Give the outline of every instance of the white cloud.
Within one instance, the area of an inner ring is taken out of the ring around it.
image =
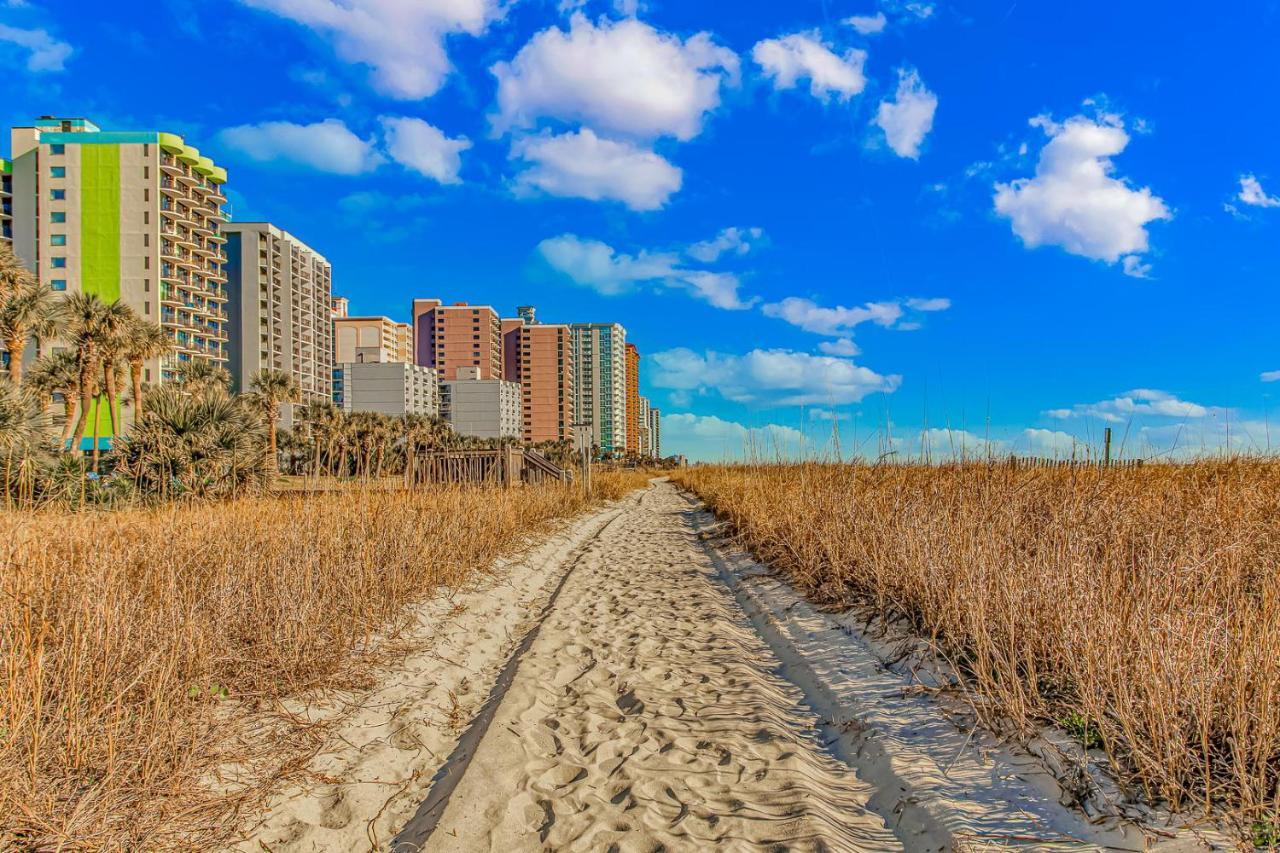
[[[862,35],[871,35],[880,33],[886,28],[887,18],[883,12],[878,12],[873,15],[856,15],[845,18],[843,23],[852,27]]]
[[[899,387],[901,376],[883,375],[844,359],[782,349],[754,350],[742,355],[726,354],[710,351],[700,354],[685,347],[655,353],[651,359],[656,368],[649,376],[655,387],[692,392],[714,390],[726,399],[737,403],[783,405],[848,405],[876,392],[890,393]]]
[[[503,17],[509,5],[499,0],[240,0],[245,4],[296,22],[330,38],[338,57],[347,62],[370,65],[373,73],[373,85],[383,94],[400,99],[417,99],[435,95],[452,68],[444,47],[445,37],[461,32],[475,36],[482,34],[490,23]]]
[[[536,34],[509,63],[501,61],[491,68],[498,81],[496,129],[529,128],[543,117],[587,124],[602,131],[648,139],[667,135],[686,141],[700,133],[705,115],[719,106],[721,83],[736,84],[739,58],[731,51],[714,43],[708,33],[699,33],[685,40],[634,19],[594,24],[581,14],[573,15],[568,33],[553,26]]]
[[[727,253],[745,255],[751,251],[754,241],[763,238],[763,230],[755,227],[749,228],[730,227],[722,230],[713,239],[696,243],[689,247],[687,254],[697,260],[708,263],[714,262]]]
[[[827,422],[848,420],[848,415],[843,413],[836,412],[829,409],[819,408],[811,408],[808,413],[811,420],[825,421]]]
[[[1069,433],[1055,430],[1033,428],[1022,431],[1022,437],[1031,451],[1037,454],[1046,454],[1061,458],[1068,458],[1072,456],[1083,458],[1089,455],[1089,449],[1087,445]]]
[[[555,136],[546,134],[518,139],[512,146],[512,158],[522,160],[531,165],[516,176],[517,190],[536,189],[551,195],[596,200],[619,200],[633,210],[642,211],[659,209],[681,188],[683,175],[681,170],[656,153],[633,144],[598,137],[589,127],[576,132]]]
[[[410,169],[444,184],[455,184],[460,182],[459,175],[461,164],[460,152],[470,149],[472,143],[464,137],[449,139],[438,129],[425,121],[415,118],[382,117],[381,122],[384,130],[387,152],[392,159]]]
[[[1264,372],[1260,375],[1260,380],[1263,382],[1275,382],[1280,381],[1280,370]]]
[[[921,2],[921,0],[908,0],[904,2],[900,0],[882,0],[882,6],[893,14],[904,17],[912,17],[922,20],[926,20],[932,17],[936,10],[934,4],[929,2]]]
[[[821,306],[809,299],[800,297],[788,297],[777,303],[770,303],[763,306],[762,311],[767,316],[777,318],[811,333],[835,337],[847,336],[857,326],[867,322],[873,322],[880,326],[891,327],[903,316],[902,306],[896,302],[871,302],[859,307],[848,308],[843,306],[827,307]]]
[[[813,96],[825,102],[833,96],[842,101],[846,101],[864,90],[866,83],[864,68],[867,52],[852,48],[838,56],[815,30],[808,33],[796,33],[779,38],[762,40],[755,45],[752,51],[753,60],[772,78],[774,87],[779,90],[792,89],[804,78],[810,81],[810,91]]]
[[[281,121],[234,127],[223,130],[217,135],[220,143],[259,162],[289,162],[324,172],[345,175],[356,175],[370,171],[385,161],[371,140],[365,140],[354,134],[340,119],[328,119],[321,122],[305,125]]]
[[[1182,400],[1167,392],[1153,389],[1135,389],[1123,393],[1115,398],[1094,403],[1077,404],[1070,408],[1049,410],[1044,414],[1061,420],[1076,417],[1093,417],[1108,423],[1122,423],[1136,416],[1150,416],[1180,418],[1205,418],[1221,410]]]
[[[830,356],[843,357],[852,357],[860,354],[861,350],[854,342],[851,338],[840,338],[834,341],[823,341],[818,344],[818,349],[823,353]]]
[[[592,288],[605,295],[617,295],[647,284],[669,289],[682,289],[699,299],[724,310],[743,310],[754,306],[756,299],[744,300],[739,292],[741,285],[737,277],[730,273],[688,268],[682,265],[680,256],[673,252],[640,252],[634,255],[621,254],[603,241],[583,239],[571,233],[541,241],[538,247],[539,252],[551,267],[566,275],[576,283]]]
[[[950,299],[939,297],[933,298],[913,298],[906,300],[906,305],[913,310],[924,312],[936,312],[949,310],[952,304]]]
[[[662,439],[664,452],[682,453],[695,461],[716,461],[746,458],[794,458],[803,450],[804,435],[797,429],[772,423],[755,426],[748,426],[714,416],[688,413],[673,413],[662,415]]]
[[[1251,174],[1240,177],[1240,189],[1236,199],[1247,205],[1268,208],[1280,207],[1280,197],[1272,196],[1267,194],[1256,176]]]
[[[995,184],[994,210],[1011,220],[1013,230],[1028,248],[1056,244],[1071,253],[1113,264],[1149,251],[1147,223],[1172,218],[1168,207],[1148,188],[1134,189],[1124,180],[1115,177],[1111,158],[1125,150],[1130,139],[1117,115],[1103,115],[1094,120],[1080,114],[1060,124],[1043,115],[1033,119],[1030,124],[1043,128],[1050,138],[1040,154],[1035,177]],[[1126,271],[1144,276],[1150,269],[1138,261],[1126,261]]]
[[[940,456],[951,458],[991,457],[1005,453],[1008,446],[1005,442],[986,438],[967,431],[944,428],[934,428],[923,431],[920,437],[923,452],[934,459]]]
[[[937,96],[925,87],[917,71],[913,69],[899,69],[899,81],[894,100],[885,100],[880,103],[875,122],[883,131],[890,147],[899,157],[917,159],[924,139],[931,130],[938,102]]]
[[[56,72],[65,70],[65,62],[74,53],[71,45],[54,37],[45,29],[26,29],[10,26],[0,23],[0,41],[13,44],[28,51],[26,66],[27,70],[33,72]]]

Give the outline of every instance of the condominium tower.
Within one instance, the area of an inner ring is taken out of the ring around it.
[[[638,349],[634,344],[629,342],[625,344],[626,364],[626,437],[625,448],[628,456],[642,455],[641,438],[641,427],[647,427],[642,418],[639,390],[639,373],[640,357]]]
[[[648,414],[649,416],[649,455],[653,458],[662,458],[661,439],[661,410],[650,406]]]
[[[452,381],[461,367],[476,367],[482,380],[502,379],[502,346],[500,317],[492,307],[471,305],[461,302],[446,306],[439,299],[414,299],[412,311],[413,317],[414,363],[437,370],[438,381]]]
[[[572,325],[574,364],[575,422],[592,424],[593,443],[605,454],[625,452],[627,436],[626,409],[627,375],[626,331],[619,323],[580,323]]]
[[[232,335],[228,366],[237,390],[247,390],[255,372],[268,369],[290,374],[300,387],[302,402],[327,401],[332,397],[333,369],[331,307],[332,272],[330,262],[299,239],[267,222],[232,222],[223,226],[227,239],[228,308]]]
[[[345,314],[333,319],[335,364],[363,362],[390,362],[413,363],[412,328],[409,324],[397,322],[383,316],[352,317]]]
[[[223,215],[225,172],[179,136],[163,132],[103,132],[87,119],[42,117],[34,126],[14,128],[11,133],[11,232],[15,252],[52,290],[95,294],[107,302],[121,301],[141,316],[161,325],[176,343],[174,353],[144,364],[144,381],[155,384],[172,378],[178,363],[199,359],[222,365],[228,361]]]
[[[517,318],[502,319],[503,378],[521,385],[521,416],[523,441],[531,443],[572,439],[574,416],[574,365],[572,335],[569,325],[538,323],[533,306],[520,306]]]

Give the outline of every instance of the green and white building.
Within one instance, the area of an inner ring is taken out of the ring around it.
[[[10,201],[0,200],[12,210],[7,220],[15,253],[56,291],[92,293],[109,302],[120,301],[165,329],[175,341],[176,351],[145,366],[144,380],[155,385],[171,379],[178,364],[191,359],[227,363],[227,299],[223,232],[226,172],[178,135],[159,131],[129,132],[103,131],[86,119],[43,117],[32,126],[11,129]]]
[[[626,330],[618,323],[576,323],[571,325],[574,365],[575,423],[592,423],[593,443],[604,453],[625,452],[627,437],[626,403],[627,387]]]

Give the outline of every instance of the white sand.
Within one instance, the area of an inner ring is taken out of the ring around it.
[[[467,609],[459,614],[438,603],[424,609],[423,636],[439,639],[435,650],[414,655],[332,733],[331,746],[311,769],[334,781],[286,792],[243,849],[449,851],[860,850],[1155,849],[1124,825],[1095,826],[1057,803],[1055,783],[1030,758],[1006,750],[987,737],[962,735],[931,701],[904,691],[905,680],[880,666],[871,648],[838,620],[818,613],[756,563],[711,541],[712,519],[665,483],[594,516],[501,573],[506,582],[458,597]],[[449,723],[450,689],[458,695],[460,726]],[[1188,836],[1169,849],[1207,849]],[[543,621],[533,621],[554,594]]]

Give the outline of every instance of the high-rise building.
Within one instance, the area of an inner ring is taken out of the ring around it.
[[[349,300],[347,297],[336,296],[332,297],[331,314],[332,319],[346,318],[349,314]]]
[[[412,329],[408,324],[395,322],[389,318],[376,316],[362,317],[341,316],[333,319],[335,358],[335,364],[366,362],[391,362],[412,363]]]
[[[661,410],[650,406],[649,413],[649,434],[650,456],[658,459],[663,458],[662,454],[661,439]]]
[[[0,158],[0,242],[12,243],[12,165],[10,161]]]
[[[502,319],[503,347],[503,375],[506,380],[519,383],[521,387],[522,439],[530,443],[572,439],[574,416],[574,362],[571,330],[568,325],[538,323],[533,306],[520,306],[517,318]]]
[[[626,451],[628,455],[639,455],[643,453],[640,443],[640,431],[643,426],[647,426],[641,418],[639,387],[639,377],[640,355],[637,347],[632,343],[625,344],[626,364]]]
[[[575,422],[592,424],[593,442],[603,454],[623,453],[626,448],[627,431],[626,414],[627,366],[625,329],[618,323],[576,323],[571,326],[573,337],[575,404]]]
[[[292,375],[301,390],[302,402],[331,400],[333,376],[331,266],[324,257],[294,236],[267,222],[232,222],[223,227],[227,240],[228,310],[231,333],[228,364],[236,389],[247,390],[254,373],[267,368]]]
[[[651,449],[650,422],[650,400],[646,397],[637,395],[636,440],[636,455],[642,458],[648,458],[652,456]],[[630,424],[628,436],[630,439]]]
[[[482,380],[502,379],[502,343],[500,317],[491,306],[475,306],[462,302],[446,306],[439,299],[414,299],[412,329],[414,345],[414,363],[436,369],[439,382],[451,381],[462,367],[476,367]]]
[[[479,368],[471,366],[457,368],[453,379],[440,384],[440,414],[450,423],[455,433],[482,438],[519,438],[522,430],[521,413],[521,390],[519,384],[500,379],[486,379],[481,377]]]
[[[226,172],[177,135],[163,132],[104,132],[87,119],[43,117],[32,126],[11,129],[11,230],[14,252],[53,290],[95,294],[107,302],[122,301],[139,315],[161,325],[175,341],[175,352],[144,365],[144,381],[155,384],[172,378],[177,365],[187,360],[207,360],[223,366],[227,361],[228,321],[223,228]]]

